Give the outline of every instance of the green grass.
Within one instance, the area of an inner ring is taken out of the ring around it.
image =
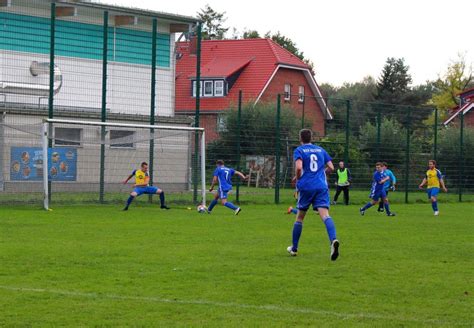
[[[0,326],[125,326],[281,326],[352,326],[382,327],[419,326],[472,326],[474,322],[474,220],[472,204],[441,203],[441,217],[433,217],[429,204],[393,205],[398,217],[388,218],[371,209],[363,218],[358,215],[358,206],[335,206],[332,211],[341,244],[341,257],[335,262],[329,261],[329,246],[324,226],[312,212],[305,222],[298,258],[290,258],[285,249],[290,243],[293,217],[283,214],[287,205],[244,205],[242,214],[235,218],[230,210],[219,205],[211,216],[180,208],[164,211],[142,203],[132,207],[129,212],[121,212],[119,206],[83,206],[57,207],[51,212],[40,211],[35,207],[1,207],[0,215]],[[285,193],[284,200],[292,200]]]

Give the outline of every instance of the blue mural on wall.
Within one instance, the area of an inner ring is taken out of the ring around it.
[[[38,147],[12,147],[10,161],[10,179],[13,181],[39,181],[43,180],[43,169],[44,161],[42,148]],[[77,181],[77,149],[73,148],[50,148],[48,151],[48,176],[51,181]]]

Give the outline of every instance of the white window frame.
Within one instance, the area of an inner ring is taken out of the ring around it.
[[[192,82],[192,95],[195,99],[196,95],[196,89],[197,83],[196,83],[197,81],[195,80],[193,81]],[[203,82],[201,79],[200,84],[200,97],[204,96],[203,95]]]
[[[125,143],[119,144],[121,143],[113,144],[113,142],[114,138],[112,138],[112,134],[119,131],[124,132],[131,132],[131,134],[132,138],[135,134],[135,131],[127,130],[110,130],[109,134],[110,142],[110,148],[113,149],[135,149],[135,143],[131,142],[132,143]],[[131,146],[128,145],[130,144]]]
[[[227,126],[225,118],[227,116],[223,115],[217,115],[217,117],[216,128],[217,132],[222,132],[227,131]]]
[[[284,86],[284,100],[286,101],[290,101],[291,99],[291,84],[287,83]]]
[[[303,103],[305,99],[305,87],[303,86],[299,86],[298,101],[299,103]]]
[[[212,80],[205,80],[203,84],[203,93],[204,97],[213,97],[214,93],[214,84]],[[207,93],[206,90],[206,85],[210,85],[211,87],[211,89],[210,93]]]
[[[224,95],[224,91],[225,85],[223,80],[217,80],[215,81],[214,82],[214,96],[217,97],[223,97]],[[219,87],[218,85],[219,83]],[[219,89],[219,93],[218,91]]]
[[[57,147],[63,147],[78,148],[82,147],[83,131],[83,129],[79,128],[73,128],[59,127],[55,127],[54,130],[54,146]],[[57,134],[57,133],[59,129],[66,130],[75,130],[79,131],[79,141],[74,141],[74,144],[68,144],[67,141],[60,141],[63,143],[58,144],[56,140]]]

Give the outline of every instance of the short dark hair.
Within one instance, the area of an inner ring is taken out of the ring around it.
[[[217,160],[216,163],[218,165],[224,165],[224,161],[222,160]]]
[[[384,166],[384,163],[382,162],[378,162],[377,161],[376,166]]]
[[[308,129],[302,129],[299,134],[300,136],[300,140],[304,143],[310,143],[312,138],[312,131]]]
[[[436,168],[437,164],[436,160],[429,160],[429,162],[431,162]]]
[[[382,162],[383,166],[387,167],[388,169],[388,163],[386,162]]]
[[[148,165],[148,163],[147,162],[143,162],[142,161],[141,166]]]

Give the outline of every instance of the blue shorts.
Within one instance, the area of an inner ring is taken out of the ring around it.
[[[432,197],[437,197],[439,193],[439,191],[440,189],[436,187],[432,187],[434,188],[429,188],[427,189],[427,193],[429,200]]]
[[[139,196],[143,194],[156,194],[159,189],[160,188],[158,188],[154,186],[147,186],[145,187],[135,187],[133,190],[133,192],[137,193],[137,196]]]
[[[379,201],[377,200],[385,198],[387,197],[387,194],[385,190],[383,188],[382,190],[370,192],[372,193],[369,196],[369,198],[375,201]]]
[[[227,199],[228,197],[228,193],[232,190],[223,190],[219,188],[217,192],[218,192],[218,195],[220,199]]]
[[[307,191],[298,191],[297,210],[307,211],[312,204],[313,210],[320,208],[325,208],[329,209],[330,202],[329,189],[322,189]]]

